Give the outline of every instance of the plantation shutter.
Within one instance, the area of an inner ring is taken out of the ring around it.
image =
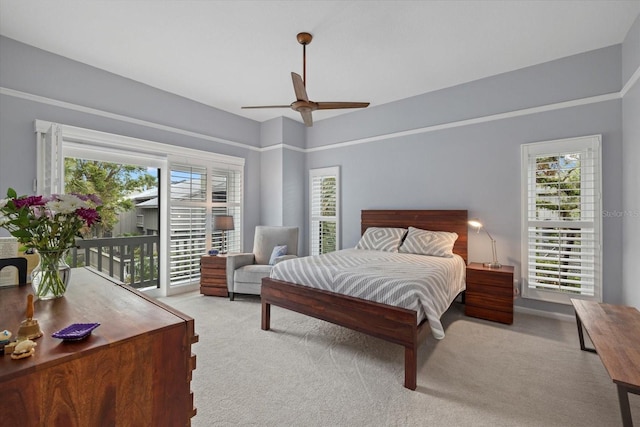
[[[310,241],[310,255],[318,255],[334,251],[339,249],[339,225],[338,221],[339,215],[339,167],[332,167],[330,168],[314,169],[310,171],[310,222],[311,226]]]
[[[523,165],[526,169],[525,203],[524,210],[526,215],[523,236],[524,276],[526,281],[522,296],[569,304],[571,298],[602,300],[600,261],[601,233],[601,191],[600,136],[595,136],[533,144],[523,145]]]
[[[62,132],[59,124],[51,123],[46,132],[38,134],[39,139],[39,143],[37,151],[37,161],[38,165],[36,190],[37,194],[47,195],[63,193],[63,184],[64,160],[62,154]]]
[[[214,167],[211,174],[212,192],[212,216],[219,215],[229,215],[233,216],[235,230],[226,231],[227,252],[241,252],[240,236],[242,189],[242,182],[240,170],[217,168]],[[211,234],[211,248],[222,250],[222,232],[213,230]]]
[[[207,227],[207,169],[203,167],[178,165],[171,165],[170,212],[170,281],[171,285],[187,284],[198,280],[200,276],[200,257],[206,253]]]

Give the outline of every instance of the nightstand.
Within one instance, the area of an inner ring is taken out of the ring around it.
[[[466,297],[465,315],[508,324],[513,324],[513,307],[514,285],[513,278],[514,266],[503,266],[500,268],[489,268],[480,263],[470,263],[466,269]]]
[[[214,256],[206,255],[201,257],[201,268],[200,289],[200,293],[206,295],[227,297],[228,293],[226,271],[227,256],[223,255]]]

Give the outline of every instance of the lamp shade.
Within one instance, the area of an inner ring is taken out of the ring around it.
[[[234,230],[234,223],[233,216],[229,215],[215,215],[213,219],[213,230]]]
[[[483,226],[481,222],[476,218],[469,220],[468,223],[471,226],[476,228],[480,228]]]

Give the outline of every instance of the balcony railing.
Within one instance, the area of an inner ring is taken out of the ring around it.
[[[149,235],[147,236],[139,236],[108,238],[78,239],[76,243],[78,247],[70,250],[70,263],[71,267],[91,266],[97,270],[136,288],[158,287],[158,264],[157,260],[159,244],[159,235]]]

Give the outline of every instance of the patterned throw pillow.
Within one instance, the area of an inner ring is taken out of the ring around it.
[[[407,236],[399,250],[400,253],[409,253],[442,257],[452,257],[454,244],[458,237],[457,233],[452,232],[432,231],[417,229],[419,228],[409,227]]]
[[[390,252],[397,252],[402,239],[407,230],[403,228],[387,228],[369,227],[361,238],[355,249],[376,250]]]
[[[283,256],[287,254],[288,249],[287,245],[281,245],[279,246],[275,246],[273,250],[269,261],[269,265],[274,265],[278,257]]]

